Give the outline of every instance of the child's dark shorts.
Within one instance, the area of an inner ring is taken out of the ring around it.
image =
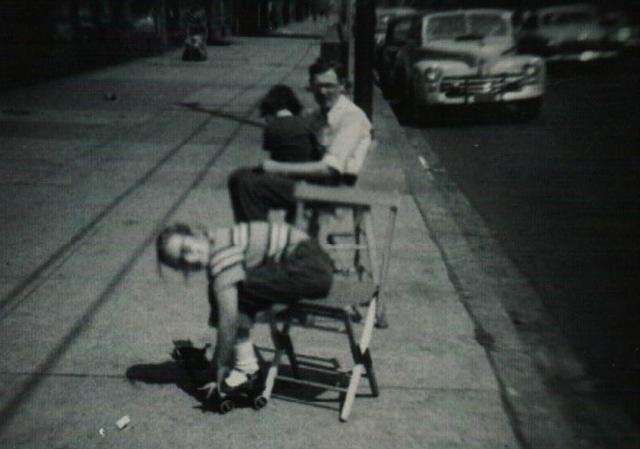
[[[239,284],[239,307],[242,312],[252,315],[267,308],[274,303],[289,303],[302,299],[313,299],[325,297],[331,288],[333,273],[333,267],[332,260],[314,238],[300,242],[290,253],[285,254],[279,262],[272,261],[247,270],[245,280]]]

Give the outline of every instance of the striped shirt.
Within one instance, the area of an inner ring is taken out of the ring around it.
[[[305,233],[284,223],[254,222],[240,223],[230,228],[217,229],[214,236],[213,250],[208,266],[209,277],[213,282],[214,291],[218,293],[244,280],[246,276],[246,270],[260,265],[269,261],[279,261],[284,255],[293,250],[298,243],[309,238]]]

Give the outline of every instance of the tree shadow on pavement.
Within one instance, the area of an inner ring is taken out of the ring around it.
[[[219,109],[214,109],[205,107],[198,102],[181,102],[175,104],[178,106],[198,112],[203,112],[215,117],[219,117],[224,118],[241,123],[260,128],[264,128],[265,124],[259,121],[255,120],[245,117],[231,114],[223,111]]]

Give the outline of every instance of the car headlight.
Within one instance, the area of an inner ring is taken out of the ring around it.
[[[556,47],[561,45],[562,43],[562,39],[558,38],[548,38],[545,43],[547,47]]]
[[[524,74],[527,76],[531,77],[537,75],[540,71],[540,65],[537,63],[529,62],[525,64],[524,63],[523,70]]]
[[[577,37],[577,40],[582,42],[585,41],[594,40],[595,38],[594,33],[589,31],[583,31],[579,33]]]
[[[442,69],[438,67],[428,67],[424,72],[424,77],[427,81],[431,83],[435,83],[439,81],[441,79],[442,75]]]
[[[624,28],[621,28],[617,31],[616,36],[617,40],[621,41],[625,41],[629,39],[631,36],[631,29],[627,27],[622,27]]]

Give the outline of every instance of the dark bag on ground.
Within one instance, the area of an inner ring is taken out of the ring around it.
[[[202,37],[198,35],[190,36],[185,40],[185,45],[182,56],[182,60],[187,61],[203,61],[207,59],[207,52],[206,45]]]

